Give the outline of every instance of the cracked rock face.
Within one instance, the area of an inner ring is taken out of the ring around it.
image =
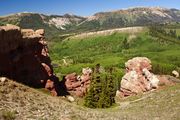
[[[5,26],[0,26],[0,76],[4,76],[12,79],[30,86],[35,87],[45,87],[49,82],[50,80],[52,83],[51,88],[47,88],[54,91],[52,92],[56,95],[59,94],[55,90],[56,82],[54,81],[58,81],[58,78],[53,74],[53,70],[51,65],[51,61],[49,57],[47,45],[45,41],[44,34],[44,30],[40,29],[40,30],[35,31],[31,29],[22,29],[17,26],[12,25],[9,25]]]

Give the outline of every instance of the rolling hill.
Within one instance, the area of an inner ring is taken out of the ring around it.
[[[26,86],[15,82],[10,80],[3,81],[5,82],[0,81],[0,119],[3,120],[62,120],[116,120],[127,119],[134,120],[141,119],[148,120],[155,119],[178,120],[180,117],[179,113],[180,107],[179,108],[180,100],[180,84],[173,86],[167,87],[163,90],[154,91],[145,94],[132,97],[126,99],[122,99],[118,105],[108,109],[91,109],[87,108],[74,104],[62,99],[61,97],[53,97],[47,94],[42,93],[38,90],[30,88]]]

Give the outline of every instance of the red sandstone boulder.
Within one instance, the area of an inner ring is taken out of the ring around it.
[[[160,78],[149,71],[152,69],[151,61],[147,58],[143,57],[137,57],[130,60],[129,60],[125,63],[126,69],[126,73],[123,77],[121,81],[121,85],[120,90],[121,94],[120,95],[124,97],[125,96],[135,95],[139,93],[141,93],[154,89],[158,88],[160,83],[163,82],[168,82],[164,79]]]
[[[82,71],[82,75],[77,75],[76,73],[72,73],[65,76],[65,84],[66,88],[70,94],[71,93],[73,95],[80,97],[83,97],[86,93],[90,83],[92,70],[89,68],[83,68]]]

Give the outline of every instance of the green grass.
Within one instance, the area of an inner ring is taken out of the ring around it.
[[[80,38],[72,39],[74,38],[67,39],[63,41],[61,40],[51,43],[50,47],[50,53],[52,62],[57,64],[61,67],[55,68],[55,72],[59,74],[59,76],[74,72],[81,73],[81,69],[84,67],[94,67],[99,62],[104,68],[108,68],[112,67],[115,69],[116,73],[120,75],[121,78],[124,73],[124,64],[128,59],[139,56],[148,57],[152,62],[154,67],[153,70],[155,73],[162,74],[170,74],[173,69],[179,69],[180,65],[180,54],[179,49],[180,51],[179,41],[173,38],[173,42],[167,38],[155,38],[149,35],[147,31],[144,32],[135,34],[136,37],[132,39],[128,38],[133,35],[129,33],[115,33],[111,35],[105,36],[97,36],[85,38]],[[123,41],[126,37],[130,48],[125,49]],[[69,65],[67,66],[63,65],[63,61],[64,57]]]
[[[177,36],[178,35],[180,35],[180,29],[176,29]]]
[[[78,39],[60,42],[58,43],[56,43],[50,46],[51,49],[50,50],[51,57],[54,63],[60,64],[61,68],[59,70],[64,74],[66,74],[73,71],[78,72],[80,72],[82,67],[86,67],[87,66],[91,67],[98,63],[99,63],[105,67],[115,66],[119,65],[125,61],[121,56],[122,44],[122,40],[128,35],[124,34],[112,34],[114,35],[107,36],[103,36],[93,37],[85,39]],[[68,58],[65,60],[73,61],[73,63],[67,67],[62,65],[63,61],[62,63],[63,56],[64,57]]]

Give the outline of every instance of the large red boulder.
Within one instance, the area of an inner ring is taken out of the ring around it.
[[[148,58],[144,57],[137,57],[130,60],[129,60],[125,63],[126,69],[126,73],[123,77],[121,81],[120,94],[123,97],[133,95],[135,95],[139,93],[141,93],[152,90],[153,89],[157,89],[159,87],[160,83],[168,82],[168,81],[155,75],[149,71],[152,69],[151,61]]]
[[[82,75],[77,75],[76,73],[72,73],[65,76],[65,84],[67,91],[71,94],[79,97],[83,97],[87,92],[88,87],[89,88],[91,77],[92,70],[89,68],[83,68],[82,71]]]

